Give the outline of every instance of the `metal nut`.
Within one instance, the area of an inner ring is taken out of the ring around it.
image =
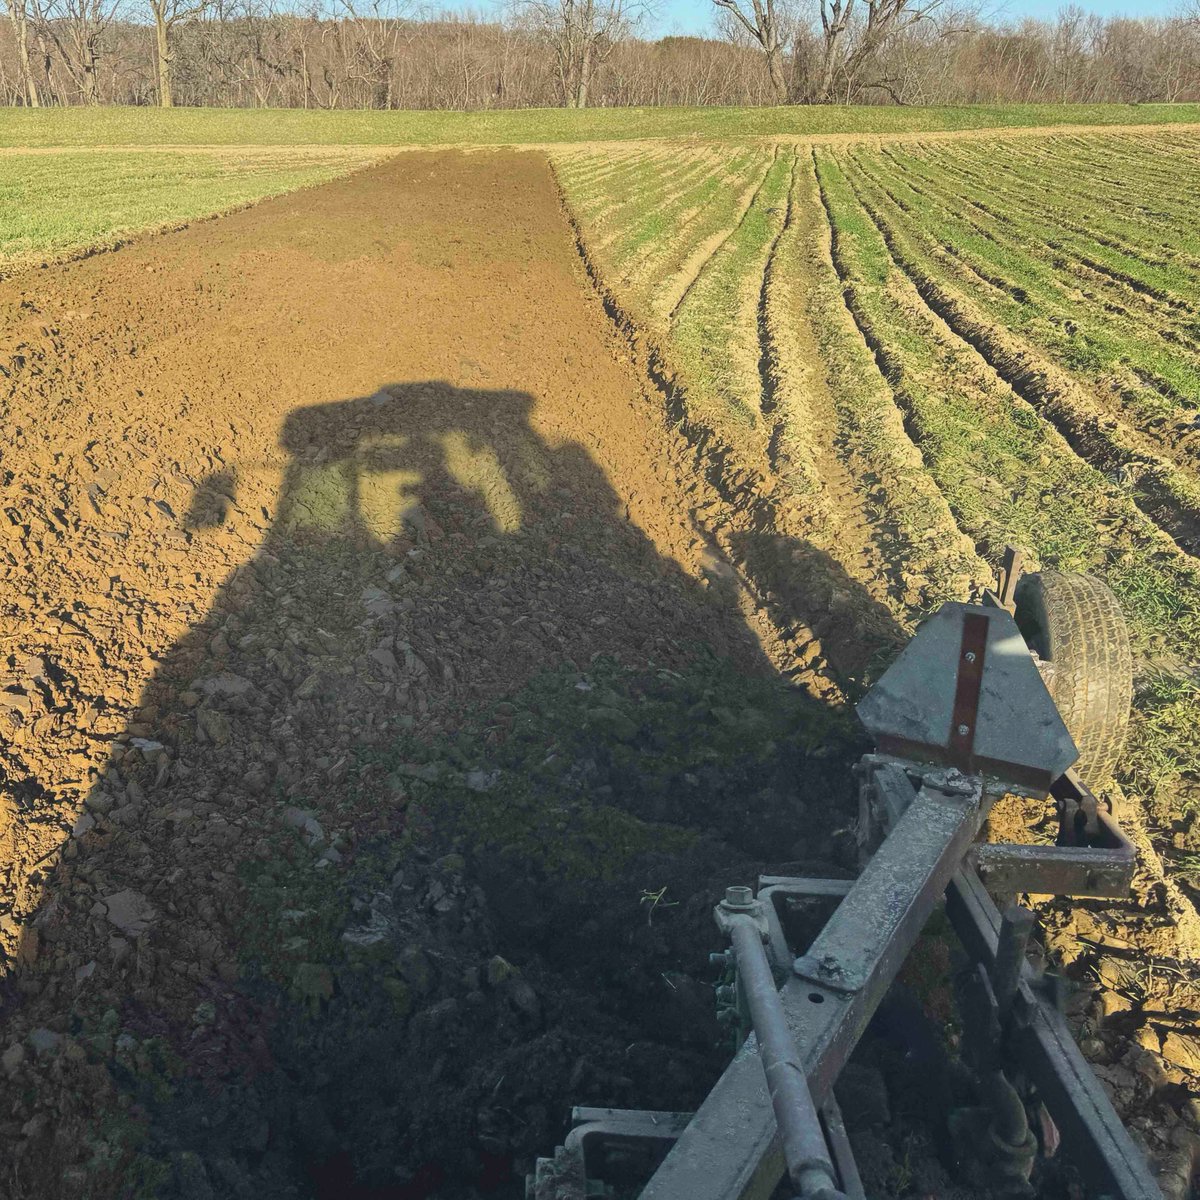
[[[732,908],[748,908],[753,902],[753,892],[750,887],[742,885],[727,886],[725,897],[725,904]]]

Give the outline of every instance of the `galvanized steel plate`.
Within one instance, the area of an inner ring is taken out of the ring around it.
[[[1002,609],[948,602],[919,628],[913,639],[857,707],[858,716],[881,752],[921,761],[953,764],[969,772],[979,772],[1016,790],[1045,794],[1053,782],[1078,759],[1078,751],[1046,688],[1012,616]],[[983,666],[973,723],[961,711],[960,673],[972,671],[977,665],[970,631],[986,619],[986,640],[981,643]]]

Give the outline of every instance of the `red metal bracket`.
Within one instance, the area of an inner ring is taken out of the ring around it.
[[[979,613],[967,612],[964,616],[955,694],[948,742],[951,762],[965,772],[970,773],[974,770],[974,748],[981,690],[990,622],[987,617]]]

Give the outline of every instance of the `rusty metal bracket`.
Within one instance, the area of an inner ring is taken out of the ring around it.
[[[997,585],[995,590],[985,592],[983,599],[986,604],[1005,609],[1011,614],[1015,614],[1015,593],[1016,587],[1024,571],[1025,555],[1021,549],[1008,544],[997,575]]]
[[[964,614],[956,684],[948,738],[951,763],[969,774],[974,768],[974,749],[978,721],[980,696],[986,663],[989,622],[985,615],[969,611]]]

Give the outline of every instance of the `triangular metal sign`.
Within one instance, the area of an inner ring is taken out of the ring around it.
[[[858,705],[857,714],[881,752],[919,761],[959,766],[964,772],[985,774],[1013,791],[1045,796],[1053,782],[1077,760],[1078,753],[1011,614],[1000,608],[948,603],[920,627],[910,643]]]

